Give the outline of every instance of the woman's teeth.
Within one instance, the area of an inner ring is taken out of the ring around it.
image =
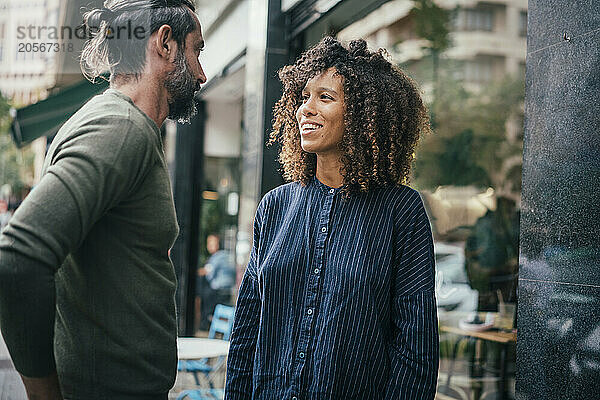
[[[304,124],[302,127],[302,131],[305,132],[312,131],[318,129],[322,127],[321,125],[313,124]]]

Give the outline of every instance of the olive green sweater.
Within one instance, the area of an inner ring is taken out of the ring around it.
[[[164,397],[174,383],[177,362],[175,300],[176,276],[168,254],[178,232],[169,177],[158,127],[128,97],[112,88],[93,98],[65,123],[53,141],[45,162],[43,178],[22,203],[0,237],[0,326],[17,370],[27,377],[46,376],[56,368],[65,398],[72,399],[147,399]]]

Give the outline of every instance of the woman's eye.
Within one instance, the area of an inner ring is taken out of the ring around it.
[[[325,94],[322,94],[321,97],[322,99],[333,100],[333,97],[329,95]]]

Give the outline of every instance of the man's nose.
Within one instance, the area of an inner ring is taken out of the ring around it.
[[[206,83],[207,79],[201,64],[199,62],[199,73],[197,78],[200,84],[202,84]]]

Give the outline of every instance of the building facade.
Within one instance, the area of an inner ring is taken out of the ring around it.
[[[462,0],[436,0],[436,4],[450,12],[450,47],[441,56],[441,62],[448,64],[445,68],[452,68],[452,77],[466,83],[473,89],[507,75],[524,75],[526,47],[527,17],[527,0],[508,0],[486,1]],[[359,37],[365,38],[373,48],[383,47],[389,51],[394,61],[411,71],[418,73],[418,69],[423,67],[423,59],[427,57],[427,42],[416,34],[414,13],[410,13],[415,3],[405,0],[394,0],[387,3],[365,18],[340,31],[337,37],[344,39]],[[426,82],[428,77],[420,76]]]
[[[30,47],[35,43],[38,47],[40,43],[56,43],[55,39],[48,38],[47,28],[51,26],[57,26],[60,13],[60,0],[1,0],[0,5],[0,90],[4,96],[11,99],[15,105],[26,105],[34,103],[47,97],[49,90],[55,84],[57,53],[50,48],[45,51],[35,51]]]
[[[57,26],[60,15],[60,0],[1,0],[0,5],[0,91],[4,97],[10,100],[13,106],[23,106],[35,103],[46,98],[56,83],[56,78],[58,53],[49,48],[58,42],[48,38],[46,28],[50,26]],[[30,178],[28,184],[33,185],[39,181],[46,145],[46,137],[41,137],[32,144],[32,149],[35,155],[34,164],[34,175]],[[38,46],[43,42],[45,51],[33,51],[32,47],[34,43]]]

